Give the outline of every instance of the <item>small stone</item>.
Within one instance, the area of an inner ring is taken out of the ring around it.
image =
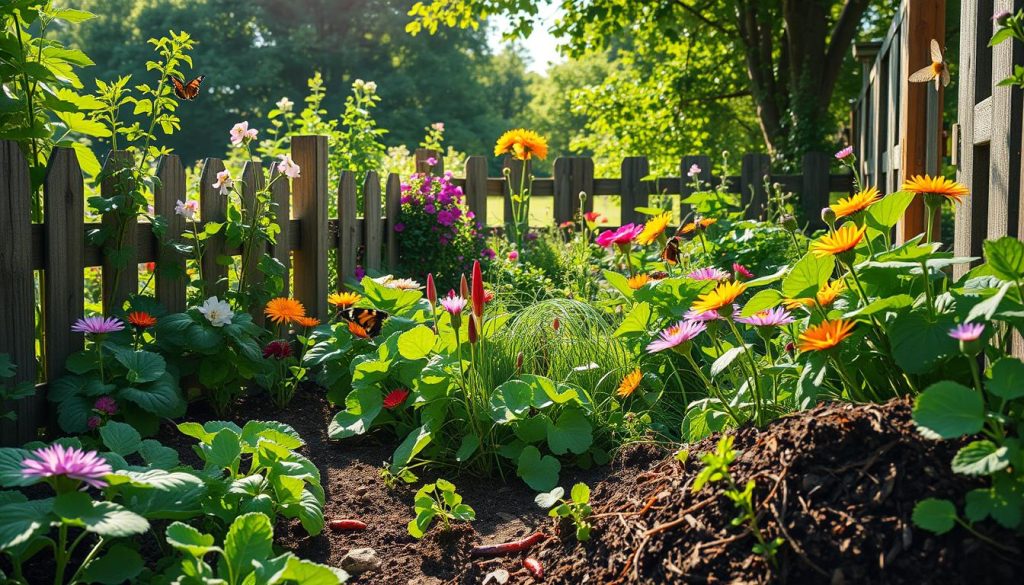
[[[351,574],[358,574],[379,569],[381,563],[374,549],[367,547],[351,549],[341,560],[340,565],[342,569]]]
[[[354,490],[354,494],[361,497],[367,493],[368,489],[366,486],[359,486]]]

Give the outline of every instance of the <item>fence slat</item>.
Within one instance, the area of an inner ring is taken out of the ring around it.
[[[381,270],[381,251],[383,240],[381,217],[381,194],[379,177],[376,171],[369,171],[366,176],[363,187],[364,205],[364,227],[365,263],[367,269]]]
[[[991,51],[986,45],[992,33],[983,34],[979,29],[991,26],[991,20],[977,18],[979,11],[978,0],[962,0],[959,74],[958,116],[960,144],[954,144],[954,149],[959,149],[957,180],[969,188],[970,194],[956,209],[954,245],[954,252],[957,257],[982,256],[982,243],[987,233],[988,200],[987,146],[975,145],[975,105],[978,101],[977,89],[991,86]],[[954,278],[959,278],[969,270],[970,266],[959,264],[953,267]]]
[[[635,211],[635,207],[648,207],[650,194],[653,184],[649,181],[642,180],[650,174],[648,157],[625,157],[621,164],[621,184],[620,188],[621,204],[621,224],[634,223],[642,223],[647,219],[645,215]]]
[[[443,175],[444,169],[444,162],[442,154],[432,149],[417,148],[414,153],[415,168],[417,173],[428,173],[437,176]],[[432,165],[428,164],[427,160],[434,157],[436,164]]]
[[[765,154],[747,154],[743,156],[741,167],[741,179],[740,188],[743,205],[747,210],[745,215],[749,219],[761,218],[766,218],[767,196],[763,177],[770,174],[770,157]]]
[[[3,140],[0,144],[0,167],[6,170],[0,176],[0,282],[4,283],[4,306],[0,314],[0,353],[9,354],[17,369],[12,383],[34,382],[36,378],[34,347],[34,305],[33,274],[31,264],[31,195],[28,167],[17,143]],[[19,418],[14,423],[5,421],[1,426],[3,445],[12,446],[33,438],[43,411],[34,407],[37,401],[25,399],[13,404],[9,403],[4,406],[13,409]]]
[[[43,277],[44,285],[43,313],[45,326],[46,381],[51,382],[62,376],[67,357],[83,348],[83,334],[71,333],[71,325],[82,315],[84,307],[84,186],[82,172],[73,148],[54,148],[49,159],[44,188],[46,250],[46,265]]]
[[[394,271],[399,261],[398,236],[395,227],[400,221],[401,197],[401,179],[397,173],[390,173],[386,182],[385,197],[386,228],[385,240],[387,248],[387,262],[389,270]]]
[[[279,227],[279,232],[276,237],[276,242],[271,247],[270,254],[283,265],[284,269],[282,289],[281,294],[288,297],[291,290],[291,272],[292,268],[290,240],[291,236],[291,226],[290,183],[286,176],[274,181],[279,172],[274,164],[271,168],[271,199],[275,206],[275,222]]]
[[[488,179],[488,168],[487,159],[482,156],[468,156],[465,165],[465,184],[464,193],[469,210],[474,213],[476,220],[484,224],[487,222],[487,215],[488,191],[487,187]]]
[[[690,177],[690,170],[695,165],[699,168],[699,172],[694,176],[707,188],[711,187],[712,180],[712,165],[710,157],[699,155],[688,155],[682,157],[680,167],[681,186],[680,189],[680,217],[684,224],[687,217],[692,211],[691,205],[682,203],[682,201],[694,193],[694,177]]]
[[[170,241],[178,241],[185,228],[185,222],[183,217],[175,213],[175,205],[178,200],[185,201],[186,197],[185,173],[179,157],[175,155],[168,155],[161,158],[158,164],[157,171],[159,182],[154,191],[154,209],[157,215],[162,217],[167,221],[166,238]],[[169,246],[163,246],[160,250],[156,276],[156,298],[171,313],[184,311],[186,304],[186,289],[185,258]]]
[[[340,178],[338,194],[339,232],[337,258],[339,289],[343,286],[346,280],[354,277],[358,250],[357,225],[357,189],[354,172],[350,171],[343,171]]]
[[[554,161],[554,212],[556,225],[574,219],[580,209],[580,201],[579,196],[581,192],[586,194],[583,211],[592,211],[593,207],[594,179],[594,167],[592,159],[588,157],[560,157]]]
[[[137,238],[136,233],[137,219],[133,217],[126,222],[121,237],[118,239],[118,221],[111,212],[103,217],[103,226],[111,232],[106,242],[102,275],[103,305],[104,313],[108,315],[121,306],[127,297],[138,292]],[[108,177],[101,183],[101,195],[107,199],[118,196],[129,197],[127,191],[131,185],[128,174],[116,172],[133,164],[135,158],[127,151],[110,151],[103,167],[103,173]],[[120,249],[116,257],[112,257],[109,252]]]
[[[830,200],[829,179],[830,168],[834,157],[826,153],[818,152],[809,152],[804,155],[802,162],[802,169],[803,177],[801,199],[805,219],[808,223],[810,231],[824,229],[825,225],[821,218],[821,210],[828,205]]]
[[[242,201],[244,222],[250,224],[256,220],[257,193],[266,187],[265,172],[262,165],[251,160],[245,162],[243,167],[241,197]],[[249,256],[240,259],[244,272],[244,280],[246,285],[255,285],[261,283],[265,277],[258,267],[266,250],[265,246],[255,245]],[[265,318],[262,307],[255,303],[250,303],[250,310],[254,323],[263,326]]]
[[[1001,80],[1013,74],[1015,66],[1020,66],[1024,60],[1024,49],[1018,41],[1007,41],[991,47],[992,60],[993,86],[991,100],[993,116],[991,129],[989,171],[988,239],[994,239],[1005,235],[1018,236],[1018,217],[1020,209],[1020,182],[1021,158],[1020,129],[1022,124],[1021,105],[1021,89],[1014,86],[998,86]],[[995,10],[1015,12],[1021,4],[1012,0],[995,0]]]
[[[293,266],[294,297],[302,302],[310,316],[324,319],[328,318],[326,296],[329,284],[327,267],[328,209],[327,202],[328,147],[327,136],[297,136],[292,139],[292,158],[301,170],[300,176],[294,180],[292,187],[295,218],[300,219],[300,246],[293,254],[294,261]]]
[[[199,193],[200,197],[200,217],[203,222],[224,222],[226,217],[227,198],[212,186],[217,182],[217,173],[226,170],[221,160],[216,158],[207,158],[204,163],[200,177]],[[202,275],[204,282],[204,297],[214,296],[223,297],[227,290],[228,284],[227,278],[228,267],[218,262],[218,258],[225,255],[225,238],[222,230],[206,240],[202,260]]]

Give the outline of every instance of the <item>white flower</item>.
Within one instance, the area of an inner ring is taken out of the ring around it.
[[[693,164],[690,168],[688,172],[688,176],[692,178],[693,177],[699,175],[702,171],[702,170],[697,164]]]
[[[234,314],[228,302],[219,300],[215,295],[207,299],[198,309],[209,321],[215,327],[220,327],[231,323]]]
[[[230,140],[233,145],[239,145],[256,138],[259,130],[253,129],[249,129],[247,120],[234,125],[230,132]]]
[[[353,83],[353,89],[360,90],[364,88],[366,84],[362,79],[356,79]]]
[[[300,177],[300,168],[292,159],[289,154],[278,155],[281,160],[277,166],[277,170],[281,173],[285,175],[290,179],[294,179]]]
[[[218,190],[221,195],[227,195],[233,185],[233,181],[228,170],[224,170],[216,174],[217,180],[212,186]]]
[[[190,221],[194,220],[196,214],[199,210],[199,202],[194,200],[185,200],[187,201],[176,200],[175,213],[183,217],[185,220]]]
[[[374,94],[377,88],[377,84],[372,81],[370,81],[365,83],[365,89],[368,94]]]
[[[286,97],[282,97],[276,104],[277,109],[283,112],[289,112],[293,110],[294,103]]]
[[[407,278],[395,279],[393,278],[383,285],[387,287],[387,288],[405,290],[417,290],[423,287],[417,281]]]
[[[440,132],[444,132],[445,126],[443,122],[437,122],[433,124],[432,123],[432,128],[436,131]]]

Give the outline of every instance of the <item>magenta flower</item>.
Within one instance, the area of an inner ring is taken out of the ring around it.
[[[720,269],[713,267],[706,267],[693,271],[686,276],[692,279],[700,281],[713,280],[724,280],[729,279],[730,274]]]
[[[362,280],[366,274],[365,269],[361,265],[357,265],[354,270],[354,275],[357,280]]]
[[[103,396],[98,398],[94,404],[94,409],[106,415],[115,415],[118,411],[118,406],[116,400],[110,396]]]
[[[450,291],[448,295],[440,300],[441,306],[449,313],[453,315],[460,315],[466,306],[467,304],[467,300],[460,296],[456,295],[454,291]]]
[[[659,352],[668,349],[672,349],[684,343],[691,341],[707,328],[705,323],[697,321],[681,321],[662,331],[657,339],[648,344],[646,348],[649,353]]]
[[[101,335],[120,331],[124,329],[124,323],[118,319],[113,317],[92,316],[78,319],[71,329],[72,331],[94,335]]]
[[[684,315],[684,319],[691,321],[695,321],[704,322],[718,320],[722,318],[719,312],[714,310],[702,312],[697,312],[689,309]],[[733,307],[733,315],[734,319],[739,317],[741,310],[738,305],[734,304]]]
[[[84,482],[92,487],[101,488],[108,485],[103,478],[112,472],[111,466],[94,451],[86,451],[73,447],[65,447],[59,444],[39,449],[33,452],[30,457],[22,461],[22,476],[26,478],[44,479],[61,476]]]
[[[515,250],[511,250],[508,254],[508,260],[512,262],[516,262],[519,258],[519,253]]]
[[[405,227],[404,223],[400,222],[397,222],[394,226],[394,230],[396,233],[400,233],[404,231]]]
[[[853,154],[853,146],[848,146],[835,153],[835,158],[838,160],[843,160],[849,157]]]
[[[746,279],[754,278],[754,274],[750,272],[747,268],[737,262],[732,264],[733,271],[738,280],[739,276]]]
[[[427,165],[431,166],[436,166],[438,162],[438,160],[434,157],[428,157],[425,161]]]
[[[496,255],[495,251],[493,249],[487,248],[482,251],[481,255],[483,258],[490,259],[494,259]]]
[[[978,340],[981,336],[984,330],[984,325],[979,323],[963,323],[950,330],[948,334],[953,338],[963,342],[972,342]]]
[[[794,318],[788,311],[781,307],[776,307],[772,309],[758,312],[748,317],[739,317],[734,320],[750,325],[760,327],[774,327],[788,324],[793,322]]]
[[[97,416],[92,416],[87,419],[87,428],[90,430],[94,430],[102,425],[102,419]]]
[[[630,223],[621,227],[614,231],[608,230],[603,232],[597,237],[596,242],[599,245],[607,248],[614,244],[623,247],[629,245],[636,236],[643,231],[644,225]]]

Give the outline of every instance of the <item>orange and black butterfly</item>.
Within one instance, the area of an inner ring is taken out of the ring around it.
[[[677,265],[680,260],[680,249],[679,245],[680,241],[680,236],[674,236],[669,239],[661,255],[663,260],[670,265]]]
[[[339,311],[339,316],[347,321],[349,331],[355,336],[364,339],[369,339],[379,335],[384,321],[389,317],[389,314],[381,310],[366,308],[350,308]]]
[[[174,76],[168,75],[167,78],[172,84],[174,92],[179,99],[191,101],[195,100],[199,94],[200,86],[205,78],[205,75],[200,75],[186,84],[183,80]]]

